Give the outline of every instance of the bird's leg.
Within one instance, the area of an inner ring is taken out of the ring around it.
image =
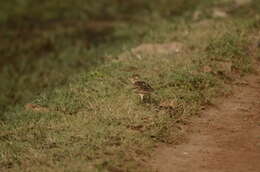
[[[144,98],[144,95],[143,94],[139,94],[140,98],[141,98],[141,102],[143,102]]]
[[[149,101],[149,103],[151,103],[151,95],[149,93],[147,97]]]

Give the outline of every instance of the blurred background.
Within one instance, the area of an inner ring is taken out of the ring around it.
[[[76,75],[80,72],[90,70],[96,66],[105,62],[108,54],[115,54],[121,52],[129,47],[145,41],[146,35],[151,29],[154,22],[158,23],[163,20],[170,20],[173,22],[176,20],[200,20],[212,17],[212,10],[206,7],[211,7],[223,9],[226,13],[234,15],[252,15],[256,13],[259,8],[260,4],[258,0],[252,0],[246,5],[240,8],[238,1],[226,0],[132,0],[130,1],[122,0],[35,0],[0,0],[0,7],[0,109],[0,113],[7,111],[19,105],[23,105],[44,90],[46,91],[50,90],[54,87],[65,84],[71,75]]]

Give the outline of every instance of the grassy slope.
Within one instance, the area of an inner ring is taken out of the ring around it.
[[[95,0],[89,0],[85,1],[81,0],[68,0],[64,2],[60,0],[46,1],[41,1],[40,7],[38,1],[32,0],[12,0],[0,2],[0,30],[1,34],[0,41],[1,44],[0,49],[1,56],[0,61],[0,78],[1,82],[0,89],[0,119],[3,119],[3,113],[18,105],[24,104],[32,99],[43,91],[65,84],[70,75],[76,74],[83,70],[91,70],[96,66],[104,62],[104,54],[113,52],[114,54],[122,49],[121,44],[126,44],[124,48],[142,41],[142,37],[150,28],[140,25],[160,15],[179,15],[189,13],[194,6],[199,6],[207,0],[194,1],[186,0],[179,1],[165,0],[160,2],[143,0],[144,1],[135,0],[128,2],[123,2],[116,0],[107,4],[107,0],[100,0],[97,4]],[[129,24],[138,26],[129,30]]]
[[[142,166],[142,159],[147,156],[155,144],[161,142],[171,143],[181,136],[177,123],[182,122],[182,118],[196,113],[202,105],[209,103],[214,96],[229,93],[227,85],[234,79],[234,75],[222,64],[232,64],[232,71],[241,75],[250,71],[250,65],[251,61],[249,49],[250,36],[253,31],[254,27],[259,27],[259,20],[249,22],[240,18],[232,21],[228,18],[221,20],[209,20],[205,22],[192,24],[181,21],[168,22],[160,20],[159,24],[149,25],[150,31],[144,38],[143,42],[165,42],[178,41],[185,45],[184,51],[178,54],[158,55],[145,55],[140,58],[130,55],[124,59],[118,58],[111,52],[107,53],[112,60],[88,72],[82,72],[69,81],[65,86],[57,88],[50,92],[43,93],[32,102],[40,107],[39,111],[35,110],[26,110],[22,107],[18,107],[14,110],[5,113],[4,120],[0,125],[0,170],[21,171],[21,168],[26,171],[82,171],[86,169],[90,171],[127,170],[135,171]],[[141,104],[133,93],[127,79],[132,73],[139,73],[153,85],[156,90],[151,104]],[[176,109],[160,109],[158,103],[169,100],[173,101],[180,107]]]

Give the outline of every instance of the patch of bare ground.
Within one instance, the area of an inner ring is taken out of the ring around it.
[[[183,128],[187,131],[187,140],[185,143],[178,145],[159,145],[152,157],[151,164],[156,171],[161,172],[244,172],[255,172],[260,171],[260,74],[259,61],[256,65],[257,74],[251,75],[243,78],[234,84],[233,89],[233,95],[229,97],[219,98],[215,101],[214,105],[207,108],[197,116],[190,120],[190,123]]]

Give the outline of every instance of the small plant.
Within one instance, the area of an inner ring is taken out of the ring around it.
[[[247,39],[243,33],[239,31],[236,32],[231,33],[229,32],[224,34],[221,38],[212,40],[207,47],[206,51],[207,50],[209,58],[213,60],[213,64],[215,60],[216,61],[232,62],[233,66],[232,66],[234,69],[241,70],[244,72],[246,72],[250,71],[250,68],[251,58],[248,52],[248,47],[249,43]]]

